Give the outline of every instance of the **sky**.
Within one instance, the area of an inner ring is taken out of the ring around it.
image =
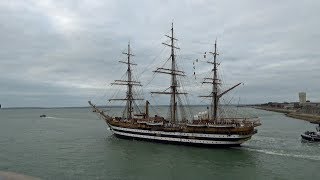
[[[206,103],[197,95],[207,95],[211,88],[201,84],[201,78],[209,74],[212,68],[204,62],[213,58],[208,56],[204,60],[203,53],[212,51],[214,42],[217,39],[219,55],[219,73],[228,87],[239,82],[244,83],[230,94],[232,101],[240,101],[245,104],[271,102],[298,101],[298,92],[306,92],[310,101],[320,101],[320,53],[319,49],[320,31],[319,11],[320,1],[314,0],[299,1],[291,0],[272,0],[268,1],[250,0],[229,1],[201,0],[79,0],[53,0],[0,0],[0,103],[4,107],[45,107],[86,106],[89,99],[98,104],[106,104],[108,98],[113,97],[118,87],[109,85],[116,79],[120,79],[126,71],[126,66],[117,62],[126,58],[122,53],[127,47],[129,40],[134,54],[133,61],[138,64],[133,71],[143,85],[143,94],[146,99],[152,98],[160,104],[166,104],[169,100],[162,96],[150,96],[150,91],[167,89],[170,80],[164,75],[154,76],[153,70],[164,65],[171,51],[160,43],[169,41],[164,35],[169,33],[173,21],[175,37],[179,40],[176,45],[180,47],[176,52],[178,65],[188,76],[182,80],[185,89],[189,94],[190,104]],[[193,68],[194,59],[200,59],[195,65],[195,72]]]

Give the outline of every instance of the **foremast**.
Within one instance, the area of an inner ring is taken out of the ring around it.
[[[201,97],[211,97],[211,116],[213,121],[217,121],[218,119],[218,107],[220,98],[225,94],[241,84],[242,83],[239,83],[230,88],[219,94],[219,85],[221,84],[221,80],[218,77],[218,67],[219,63],[217,63],[217,56],[219,55],[217,51],[217,40],[215,40],[214,48],[214,52],[208,52],[213,55],[213,63],[212,61],[208,61],[206,62],[213,65],[213,70],[212,68],[213,74],[212,78],[204,78],[204,82],[203,80],[202,84],[208,83],[206,84],[212,84],[212,91],[210,95],[204,96],[198,96]]]
[[[127,76],[127,80],[116,80],[110,85],[122,85],[127,86],[127,88],[126,97],[122,99],[109,99],[109,101],[126,101],[126,118],[128,119],[132,119],[133,117],[133,106],[134,100],[144,100],[140,98],[134,98],[133,91],[133,86],[142,86],[140,81],[134,81],[132,77],[132,71],[131,66],[138,65],[136,64],[131,62],[131,57],[135,55],[131,53],[130,44],[130,42],[129,41],[127,52],[125,52],[121,53],[127,55],[127,61],[118,61],[121,63],[127,64],[127,73],[126,71]]]
[[[170,57],[171,61],[171,69],[163,68],[158,68],[153,72],[160,73],[168,74],[172,77],[171,78],[170,92],[164,92],[166,91],[158,92],[150,92],[153,94],[167,94],[171,95],[170,102],[170,122],[172,123],[176,123],[178,119],[177,114],[177,99],[179,94],[188,94],[186,93],[177,91],[179,86],[177,80],[177,76],[185,76],[185,75],[184,71],[181,71],[177,69],[176,61],[175,56],[175,49],[180,49],[180,48],[175,46],[175,41],[179,40],[174,37],[174,31],[173,24],[172,22],[171,32],[171,36],[167,35],[164,35],[170,39],[170,44],[165,43],[161,43],[171,48],[171,53]]]

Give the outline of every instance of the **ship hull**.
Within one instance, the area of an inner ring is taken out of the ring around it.
[[[181,142],[166,140],[167,141],[161,140],[152,139],[144,138],[134,137],[122,135],[116,134],[114,132],[114,136],[120,139],[131,140],[136,140],[149,142],[163,144],[181,145],[186,146],[202,147],[219,148],[237,147],[241,146],[241,144],[211,144],[193,143]]]
[[[213,134],[191,133],[172,132],[158,131],[145,130],[126,128],[119,127],[113,126],[109,126],[115,136],[119,138],[126,139],[133,139],[146,141],[166,144],[170,144],[185,145],[192,146],[215,147],[231,147],[240,146],[244,142],[250,139],[252,135],[233,135]]]
[[[95,111],[106,123],[115,136],[124,139],[133,139],[156,142],[170,144],[177,144],[195,146],[225,147],[241,146],[240,145],[251,138],[258,131],[253,127],[255,127],[253,122],[248,124],[242,121],[243,124],[238,123],[234,123],[230,127],[230,123],[222,124],[211,124],[209,123],[204,126],[197,124],[174,124],[165,124],[165,122],[162,118],[162,123],[158,122],[150,122],[150,119],[144,120],[123,120],[116,117],[110,117],[89,102]]]

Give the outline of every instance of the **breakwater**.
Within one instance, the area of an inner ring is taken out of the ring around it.
[[[290,117],[307,121],[315,123],[320,123],[320,116],[318,115],[310,114],[300,113],[295,111],[297,110],[288,109],[276,108],[272,107],[256,106],[254,108],[263,110],[276,112],[280,113],[284,113],[286,116]]]

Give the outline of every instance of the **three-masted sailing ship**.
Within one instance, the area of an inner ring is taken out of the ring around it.
[[[127,76],[125,80],[116,80],[112,85],[127,86],[126,97],[117,99],[110,99],[110,101],[125,101],[126,105],[122,117],[114,117],[105,112],[89,101],[90,105],[93,109],[106,123],[115,136],[128,139],[135,139],[166,143],[203,146],[238,146],[252,137],[258,131],[254,128],[260,125],[259,118],[219,117],[219,101],[223,95],[240,85],[240,83],[222,92],[219,88],[221,82],[218,77],[217,48],[217,44],[215,41],[214,50],[211,54],[213,55],[213,61],[207,61],[213,66],[212,77],[204,79],[203,84],[212,84],[212,90],[209,95],[200,97],[211,98],[211,106],[208,113],[203,116],[194,116],[191,120],[184,116],[178,117],[178,109],[182,107],[180,103],[180,95],[185,95],[188,93],[180,91],[180,84],[177,77],[185,75],[184,71],[177,69],[175,49],[179,49],[175,45],[174,29],[172,23],[171,34],[166,36],[170,39],[170,43],[162,43],[171,48],[171,53],[170,57],[171,63],[171,68],[158,68],[153,72],[167,74],[171,76],[171,82],[168,90],[157,92],[150,92],[154,94],[159,94],[170,95],[169,116],[166,118],[159,115],[150,116],[149,111],[149,102],[146,100],[144,112],[135,113],[133,106],[136,101],[144,99],[135,96],[132,89],[136,86],[142,86],[139,81],[133,80],[132,75],[132,66],[136,65],[131,60],[132,54],[130,50],[130,44],[128,44],[128,50],[124,53],[127,57],[126,61],[119,61],[127,65]],[[180,110],[180,114],[185,110]]]

